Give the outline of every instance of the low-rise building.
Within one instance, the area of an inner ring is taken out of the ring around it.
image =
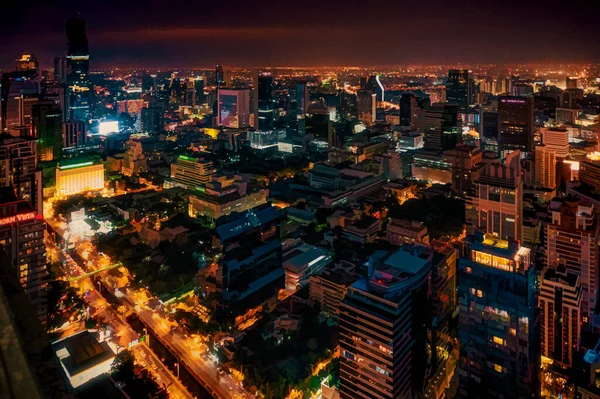
[[[387,224],[386,237],[387,241],[396,246],[418,242],[418,243],[429,244],[429,236],[427,227],[422,222],[416,221],[410,221],[398,219],[393,219]]]
[[[310,277],[310,299],[320,304],[321,311],[330,317],[335,318],[339,318],[340,305],[346,294],[348,287],[358,279],[355,272],[356,266],[348,261],[342,261],[335,264],[335,266],[328,268],[320,275],[314,275]]]
[[[303,244],[289,250],[283,254],[283,266],[285,273],[285,286],[288,291],[295,291],[307,285],[311,276],[320,274],[324,269],[328,265],[332,262],[332,257],[327,251],[321,248],[307,244]]]
[[[380,222],[372,217],[366,216],[362,218],[355,220],[351,223],[344,225],[342,232],[342,238],[346,239],[350,241],[362,244],[374,242],[380,230]]]
[[[92,161],[87,161],[73,164],[57,165],[56,170],[56,193],[60,196],[68,196],[76,194],[103,190],[105,186],[105,179],[104,164]]]

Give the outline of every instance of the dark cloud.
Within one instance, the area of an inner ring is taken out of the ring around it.
[[[218,62],[231,65],[309,65],[384,64],[474,62],[562,62],[595,61],[600,58],[600,49],[598,45],[600,5],[599,1],[529,1],[477,2],[463,0],[397,1],[354,2],[337,0],[325,2],[299,2],[266,0],[258,2],[239,0],[190,2],[177,0],[165,1],[120,1],[108,0],[103,2],[49,1],[12,2],[3,9],[7,16],[0,25],[0,67],[11,67],[13,61],[21,52],[34,52],[44,65],[49,65],[53,56],[63,54],[65,50],[64,20],[78,11],[86,19],[93,66],[101,67],[113,65],[182,66],[207,66]]]

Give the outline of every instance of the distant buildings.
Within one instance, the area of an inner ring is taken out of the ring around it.
[[[157,106],[150,106],[147,108],[141,108],[141,128],[142,132],[149,133],[161,133],[164,129],[164,108]]]
[[[273,108],[273,79],[271,73],[262,73],[258,75],[258,87],[254,89],[258,91],[257,101],[258,113],[258,130],[263,131],[273,130],[274,111]]]
[[[81,121],[69,121],[62,124],[62,134],[63,144],[64,148],[74,148],[81,147],[85,146],[87,142],[86,127],[85,123]]]
[[[92,161],[87,161],[74,164],[57,165],[56,170],[56,193],[60,196],[69,196],[74,194],[90,192],[103,190],[105,181],[104,166],[102,163],[96,163]]]
[[[479,399],[494,397],[527,398],[538,397],[540,388],[539,319],[536,311],[538,300],[537,274],[531,262],[530,249],[521,246],[515,242],[502,240],[488,234],[467,239],[466,256],[459,260],[458,273],[458,300],[460,311],[458,334],[460,349],[459,393],[461,397]]]
[[[429,236],[427,228],[422,222],[397,219],[393,219],[387,224],[386,239],[391,245],[400,246],[406,244],[418,243],[429,244]]]
[[[359,90],[357,96],[357,103],[358,119],[363,122],[366,126],[370,126],[374,124],[376,120],[376,94],[369,90]]]

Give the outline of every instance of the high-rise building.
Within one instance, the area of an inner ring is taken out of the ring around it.
[[[411,101],[414,97],[414,93],[402,93],[400,100],[400,124],[403,126],[409,126],[412,122],[412,110],[411,105],[412,101]]]
[[[566,77],[566,89],[578,89],[578,77]]]
[[[225,80],[223,67],[220,65],[216,65],[215,68],[215,80],[217,89],[221,88],[221,87],[225,86]]]
[[[3,73],[0,79],[0,98],[1,108],[0,113],[1,127],[3,131],[24,126],[29,127],[26,121],[28,112],[30,114],[32,105],[37,101],[39,93],[38,74],[37,70],[26,70]]]
[[[3,132],[0,136],[0,187],[12,186],[18,198],[29,202],[34,210],[41,215],[43,214],[42,199],[42,178],[41,171],[38,167],[38,159],[36,149],[36,142],[34,138],[30,137],[13,137]]]
[[[85,21],[78,16],[67,19],[66,26],[66,33],[68,41],[68,46],[66,58],[66,76],[68,112],[67,114],[69,119],[79,120],[87,123],[90,119],[91,95],[91,85],[89,79],[89,56],[88,44]]]
[[[84,161],[84,162],[64,164],[64,165],[58,164],[56,168],[56,193],[60,196],[68,196],[81,193],[94,192],[101,191],[104,187],[105,180],[104,169],[104,164],[92,161]]]
[[[141,109],[141,128],[142,132],[149,133],[161,133],[164,129],[164,114],[165,112],[163,108],[159,106],[149,106],[151,107]]]
[[[539,187],[554,189],[556,186],[556,152],[545,145],[540,145],[535,147],[535,185]]]
[[[438,103],[430,106],[424,109],[417,110],[417,120],[413,122],[416,128],[424,134],[424,147],[426,150],[437,151],[449,150],[455,148],[457,144],[462,141],[461,119],[458,113],[458,106],[454,104]]]
[[[62,130],[62,110],[58,104],[51,100],[41,100],[33,107],[32,114],[32,134],[38,141],[38,154],[41,161],[59,160],[62,154],[63,143]]]
[[[357,281],[350,287],[340,308],[340,399],[373,398],[411,398],[422,392],[427,362],[426,348],[427,326],[429,322],[430,308],[427,296],[431,271],[432,252],[421,246],[405,246],[394,252],[378,251],[371,256],[368,263],[368,278]]]
[[[566,158],[569,154],[569,133],[567,129],[561,128],[549,128],[545,127],[541,129],[542,143],[547,147],[555,151],[557,159],[562,159]]]
[[[501,152],[519,150],[523,152],[528,152],[533,151],[534,139],[534,113],[533,98],[527,98],[511,96],[504,96],[499,98],[498,112],[499,124],[499,141]]]
[[[28,297],[30,303],[36,311],[38,318],[45,324],[47,313],[47,302],[46,297],[48,278],[46,251],[44,240],[45,223],[41,213],[36,212],[29,202],[17,197],[13,187],[0,187],[0,249],[8,260],[10,267],[14,272]]]
[[[545,245],[547,268],[556,270],[561,273],[570,273],[579,276],[582,293],[582,312],[584,324],[588,322],[595,310],[597,298],[599,271],[598,263],[600,226],[597,221],[596,213],[593,206],[584,206],[577,198],[568,197],[561,199],[556,199],[550,202],[551,221],[546,224],[546,240]]]
[[[368,126],[370,126],[374,124],[376,120],[376,94],[369,90],[359,90],[357,94],[357,103],[358,119],[364,123]]]
[[[192,189],[201,189],[210,181],[212,176],[217,172],[213,165],[212,161],[205,160],[202,158],[197,158],[183,155],[178,157],[177,161],[171,164],[171,177],[174,183],[185,188]]]
[[[481,104],[479,110],[479,122],[480,146],[482,150],[487,151],[499,152],[498,141],[499,132],[498,131],[499,124],[498,115],[498,103],[496,99],[485,104]]]
[[[523,202],[523,180],[521,172],[520,151],[514,151],[502,162],[486,162],[480,172],[480,177],[475,183],[475,189],[472,195],[467,196],[467,210],[466,214],[468,222],[482,231],[496,235],[502,239],[508,239],[519,242],[522,238]]]
[[[479,177],[479,165],[482,161],[482,152],[478,147],[462,144],[451,150],[445,151],[444,154],[447,159],[452,165],[452,188],[455,193],[461,196],[464,196],[471,192],[475,182]]]
[[[538,302],[537,272],[530,262],[530,249],[523,247],[518,243],[499,239],[490,234],[471,237],[466,241],[465,256],[459,260],[458,273],[458,290],[459,316],[458,335],[460,346],[459,397],[472,399],[497,398],[534,398],[539,396],[540,385],[539,320],[536,313]]]
[[[541,355],[550,358],[564,367],[572,367],[579,353],[583,321],[582,316],[582,291],[578,274],[550,269],[544,273],[541,287],[539,305],[541,316],[540,340],[541,344]]]
[[[62,124],[62,134],[63,144],[64,148],[68,148],[81,147],[86,145],[87,140],[85,123],[81,121],[70,121]]]
[[[258,104],[256,105],[258,110],[258,130],[264,131],[273,129],[273,120],[274,116],[273,105],[273,96],[272,92],[273,88],[273,81],[271,73],[261,73],[258,75],[257,100]]]
[[[218,93],[218,124],[221,126],[231,128],[245,128],[249,127],[250,118],[249,89],[220,89]]]
[[[449,103],[458,105],[458,113],[467,113],[471,104],[473,103],[473,95],[474,85],[471,71],[464,69],[458,70],[450,70],[448,73],[448,77],[446,85],[446,99]]]

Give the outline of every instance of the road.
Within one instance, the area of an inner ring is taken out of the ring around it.
[[[138,339],[138,335],[129,325],[117,311],[99,294],[90,277],[86,277],[76,281],[80,288],[86,292],[83,296],[86,301],[94,311],[94,316],[98,316],[114,328],[114,341],[121,347],[128,348],[130,342]],[[159,384],[166,388],[170,398],[179,399],[191,399],[192,396],[181,383],[161,361],[143,344],[138,344],[131,349],[138,363],[149,369],[151,373],[155,375]],[[57,252],[60,260],[66,263],[65,271],[69,277],[73,277],[78,276],[84,273],[74,260],[68,255],[55,246],[50,241],[45,244]],[[77,328],[84,329],[83,325],[79,323],[72,326],[69,330],[73,329],[73,333],[77,331]]]
[[[217,371],[218,366],[210,360],[203,360],[201,356],[201,350],[196,342],[181,335],[170,335],[172,325],[176,325],[159,312],[148,309],[145,304],[151,297],[147,291],[125,288],[127,279],[116,277],[107,272],[103,272],[98,275],[106,284],[100,289],[107,289],[104,287],[119,287],[119,294],[123,300],[127,312],[135,311],[142,321],[148,325],[166,343],[171,347],[173,354],[181,360],[195,376],[197,380],[204,382],[211,394],[217,398],[248,399],[254,396],[243,391],[239,384],[226,374],[221,374]],[[111,262],[106,255],[100,255],[90,242],[86,242],[76,247],[78,254],[87,261],[87,265],[79,265],[67,254],[55,246],[54,247],[69,264],[76,264],[68,268],[73,271],[72,277],[104,267]],[[99,303],[103,310],[102,317],[110,317],[107,321],[121,318],[107,302],[96,293],[90,278],[86,277],[77,281],[80,285],[84,284],[92,289],[90,293],[92,303]],[[130,338],[130,332],[136,333],[122,320],[115,321],[117,328],[117,335],[122,334],[126,339]],[[50,225],[58,227],[54,219]],[[86,251],[85,257],[81,254]]]

